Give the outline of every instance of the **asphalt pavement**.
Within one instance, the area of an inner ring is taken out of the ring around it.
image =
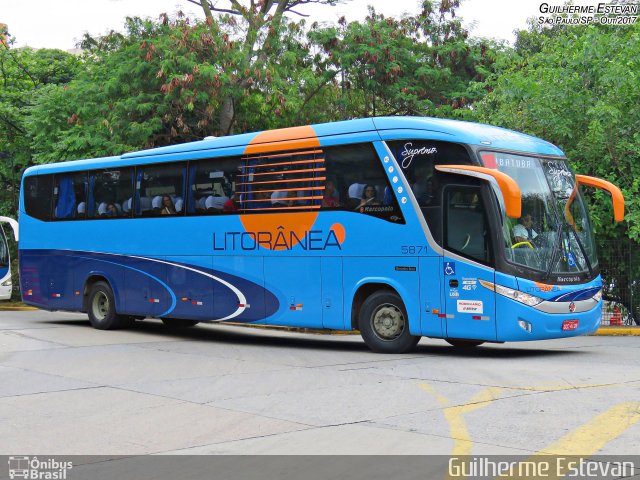
[[[131,330],[99,331],[91,328],[85,315],[36,311],[0,312],[0,454],[99,455],[179,454],[271,454],[376,455],[415,454],[534,455],[542,453],[577,454],[637,454],[640,450],[640,337],[584,337],[538,342],[485,345],[471,351],[459,351],[441,340],[423,339],[414,353],[403,355],[372,354],[358,336],[306,334],[209,324],[181,330],[170,330],[156,320],[139,321]]]

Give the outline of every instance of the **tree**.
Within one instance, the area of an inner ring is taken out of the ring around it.
[[[487,92],[478,87],[492,70],[496,50],[500,46],[481,40],[470,40],[455,12],[459,1],[443,1],[439,3],[424,0],[420,14],[401,18],[385,17],[371,8],[364,22],[348,22],[343,18],[339,20],[338,25],[327,28],[314,27],[309,37],[325,51],[327,68],[335,71],[342,87],[341,104],[345,116],[397,115],[395,114],[465,117],[472,103]]]
[[[17,210],[19,185],[22,171],[33,162],[33,148],[32,139],[28,126],[28,119],[32,109],[42,92],[54,85],[62,85],[68,83],[77,73],[81,67],[80,61],[74,56],[59,50],[45,49],[35,50],[28,48],[12,49],[13,39],[0,43],[0,212],[14,217]]]
[[[236,121],[237,104],[246,89],[254,84],[257,73],[267,69],[270,63],[280,55],[286,55],[292,53],[283,48],[282,39],[283,32],[293,25],[284,14],[289,13],[305,16],[294,9],[304,4],[336,5],[338,0],[270,0],[250,0],[248,7],[237,0],[229,0],[229,8],[222,8],[208,0],[188,0],[202,8],[213,37],[220,34],[219,22],[237,27],[234,33],[238,40],[239,54],[235,59],[231,81],[228,86],[227,94],[223,97],[220,110],[220,130],[223,135],[231,134]],[[216,19],[213,12],[224,14],[220,20]]]

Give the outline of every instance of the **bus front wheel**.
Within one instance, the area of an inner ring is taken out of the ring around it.
[[[87,310],[91,325],[96,329],[107,330],[122,328],[127,322],[127,318],[117,314],[115,308],[115,302],[113,292],[110,286],[106,282],[99,281],[91,286],[88,297],[88,306]]]
[[[420,340],[420,336],[412,336],[409,331],[408,318],[403,301],[396,293],[386,290],[380,290],[370,295],[363,303],[360,310],[358,320],[358,326],[365,344],[373,351],[377,353],[405,353],[411,351]]]

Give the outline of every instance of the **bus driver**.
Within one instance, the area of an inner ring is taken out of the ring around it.
[[[537,232],[533,228],[533,221],[532,216],[530,212],[525,211],[518,221],[518,224],[513,228],[512,233],[515,243],[526,242],[530,243],[538,236]]]

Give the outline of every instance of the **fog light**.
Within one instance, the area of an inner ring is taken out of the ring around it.
[[[520,327],[529,333],[533,332],[532,331],[532,327],[531,323],[523,320],[519,320],[518,323]]]

